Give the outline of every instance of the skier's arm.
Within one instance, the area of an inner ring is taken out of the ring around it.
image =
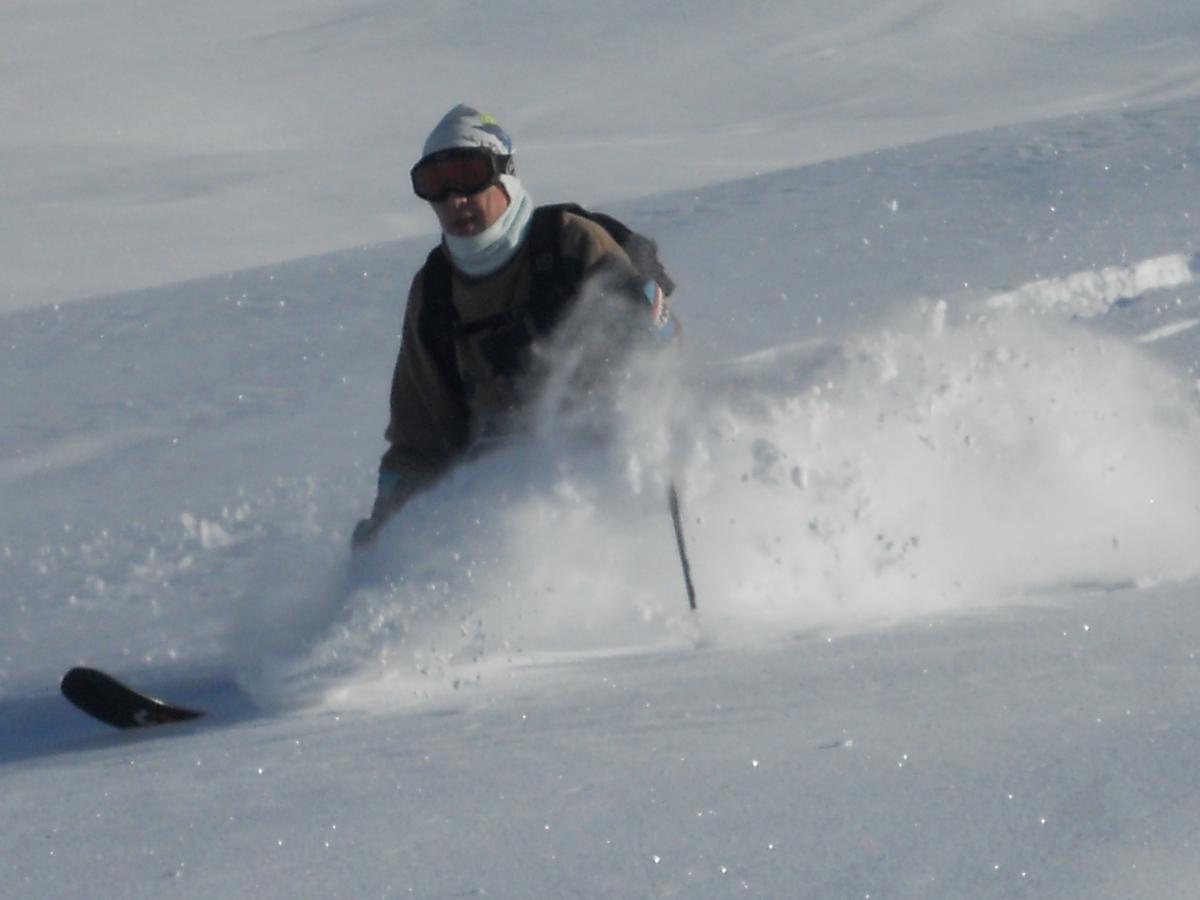
[[[361,521],[355,529],[352,544],[357,547],[371,543],[382,527],[416,493],[434,483],[457,459],[466,445],[468,433],[468,413],[464,400],[441,372],[431,350],[422,341],[417,324],[420,317],[424,294],[419,273],[410,290],[398,357],[392,378],[389,422],[384,435],[390,444],[380,463],[376,496],[370,517]]]
[[[623,249],[606,230],[589,220],[568,214],[563,234],[562,255],[581,261],[583,275],[582,284],[603,294],[614,296],[629,304],[622,308],[630,315],[634,333],[672,343],[681,336],[681,327],[665,296],[662,287],[653,280],[639,274],[637,268]]]

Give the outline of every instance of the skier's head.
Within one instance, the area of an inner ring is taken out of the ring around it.
[[[459,104],[447,112],[434,128],[427,138],[422,151],[422,157],[427,157],[440,151],[477,148],[489,151],[499,157],[511,157],[513,152],[511,139],[495,118],[464,104]]]
[[[425,141],[421,158],[411,171],[412,186],[417,196],[431,203],[445,234],[456,237],[469,237],[480,233],[496,222],[522,190],[515,174],[510,137],[494,118],[471,107],[460,104],[449,111],[438,123]]]

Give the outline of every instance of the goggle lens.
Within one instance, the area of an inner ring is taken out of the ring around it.
[[[468,150],[435,155],[419,162],[411,172],[413,188],[417,196],[427,201],[436,202],[443,200],[452,192],[468,196],[479,192],[494,184],[500,172],[496,159],[489,153]]]

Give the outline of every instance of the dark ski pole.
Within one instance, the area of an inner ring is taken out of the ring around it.
[[[682,524],[679,495],[674,479],[669,483],[668,492],[669,507],[674,529],[690,610],[697,610],[695,590],[692,579],[690,566]]]

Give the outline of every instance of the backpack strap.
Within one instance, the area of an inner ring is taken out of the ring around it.
[[[546,334],[558,323],[570,301],[574,299],[583,276],[582,267],[578,260],[564,258],[561,249],[561,238],[564,213],[586,214],[578,204],[565,203],[539,207],[534,212],[528,240],[532,264],[532,284],[528,312],[534,326],[539,334]]]
[[[425,347],[429,349],[440,373],[455,392],[462,395],[464,387],[458,365],[455,341],[462,324],[451,300],[451,266],[440,243],[429,254],[423,269],[423,304],[418,326],[418,336]]]

